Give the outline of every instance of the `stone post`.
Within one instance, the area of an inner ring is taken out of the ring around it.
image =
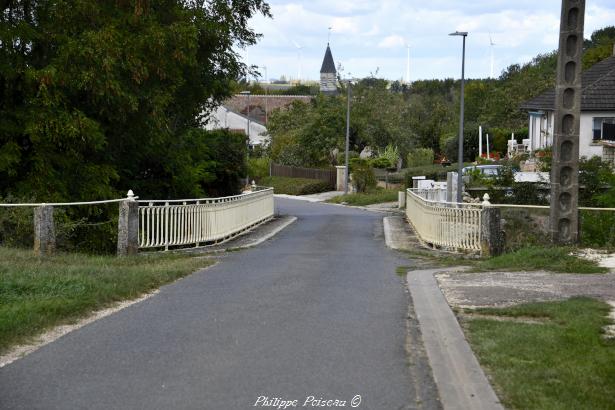
[[[127,199],[121,202],[119,206],[118,231],[117,250],[117,255],[120,256],[133,255],[138,253],[139,244],[138,237],[139,224],[138,211],[138,204],[133,193],[130,189],[127,195]]]
[[[34,253],[38,256],[43,256],[52,255],[55,251],[56,244],[54,220],[53,217],[53,206],[44,205],[34,209]]]
[[[561,13],[554,123],[554,138],[551,180],[550,229],[552,241],[559,244],[571,244],[578,242],[579,232],[578,198],[579,146],[581,97],[581,71],[585,6],[585,0],[563,0]]]
[[[419,188],[419,181],[425,180],[427,178],[424,176],[413,176],[412,179],[412,184],[413,184],[412,188],[415,189]]]
[[[398,208],[400,209],[404,209],[406,206],[406,191],[398,191]]]
[[[344,181],[344,179],[346,175],[346,166],[336,166],[337,173],[336,176],[336,190],[339,191],[344,191],[345,186]]]
[[[497,256],[503,253],[505,243],[504,236],[501,227],[501,213],[499,208],[491,207],[489,201],[489,197],[486,193],[484,197],[481,219],[481,256],[488,257]]]

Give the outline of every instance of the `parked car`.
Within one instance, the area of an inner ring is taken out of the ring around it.
[[[477,170],[481,173],[483,177],[496,177],[502,172],[503,166],[501,165],[478,165],[465,167],[462,169],[463,175],[467,175]]]

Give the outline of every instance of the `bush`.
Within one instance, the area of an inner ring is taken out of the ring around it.
[[[391,167],[391,163],[390,162],[387,158],[383,157],[379,157],[371,161],[371,163],[374,168],[383,169],[389,168]]]
[[[32,248],[34,239],[33,214],[33,208],[29,207],[0,207],[0,245],[4,246]],[[8,197],[4,199],[0,198],[0,202],[5,203],[26,203],[30,201],[12,197]]]
[[[260,184],[264,186],[273,187],[276,194],[299,195],[304,195],[313,194],[330,191],[332,186],[326,181],[314,179],[299,178],[279,177],[265,177],[261,179]]]
[[[271,158],[265,157],[259,158],[248,158],[248,175],[250,180],[254,180],[259,181],[263,178],[269,176]]]
[[[599,211],[586,211],[580,211],[581,225],[581,232],[580,239],[583,246],[615,249],[615,216],[613,212]]]
[[[390,145],[387,145],[384,151],[380,152],[380,158],[385,158],[390,163],[389,167],[393,168],[397,168],[397,164],[400,157],[398,147],[391,145],[393,144],[388,144]]]
[[[407,166],[408,168],[433,165],[434,157],[434,153],[432,149],[428,148],[418,148],[409,152],[407,158]]]
[[[356,191],[360,193],[365,192],[371,189],[376,187],[377,181],[372,167],[369,160],[361,159],[353,159],[350,165],[350,169],[352,174],[352,183]]]

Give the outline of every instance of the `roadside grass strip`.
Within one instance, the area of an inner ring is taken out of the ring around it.
[[[14,345],[27,342],[44,331],[56,325],[71,323],[95,311],[109,306],[116,302],[137,298],[141,295],[214,263],[204,258],[185,254],[152,254],[118,258],[113,256],[94,256],[79,254],[60,254],[50,257],[38,258],[29,250],[0,247],[0,355]]]
[[[398,190],[393,190],[379,189],[371,192],[363,193],[356,193],[336,196],[326,202],[340,204],[344,203],[355,206],[362,206],[380,203],[394,202],[398,201]]]
[[[615,408],[615,341],[605,337],[605,328],[614,322],[609,317],[611,306],[604,302],[588,298],[573,298],[566,301],[525,304],[507,308],[486,308],[469,310],[470,315],[462,315],[462,323],[470,343],[480,362],[490,376],[503,403],[507,408],[518,409],[600,409]]]
[[[569,247],[529,246],[496,257],[479,259],[469,257],[463,254],[445,254],[420,249],[405,252],[410,258],[428,261],[435,266],[443,267],[458,266],[466,266],[469,271],[478,272],[503,271],[545,271],[557,273],[597,274],[608,273],[610,269],[600,266],[597,261],[579,257],[577,249]]]
[[[525,271],[540,270],[562,273],[577,273],[584,274],[607,273],[609,269],[599,266],[597,262],[588,260],[578,257],[573,254],[574,249],[566,247],[548,247],[528,246],[513,252],[504,254],[500,256],[488,259],[481,260],[474,265],[474,270],[487,271],[500,271],[521,270]]]

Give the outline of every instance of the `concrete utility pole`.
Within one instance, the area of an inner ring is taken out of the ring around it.
[[[552,241],[559,244],[572,244],[578,242],[579,232],[578,196],[579,146],[581,91],[581,64],[584,26],[585,0],[563,0],[562,5],[557,73],[554,130],[553,157],[551,176],[550,217],[550,229]]]

